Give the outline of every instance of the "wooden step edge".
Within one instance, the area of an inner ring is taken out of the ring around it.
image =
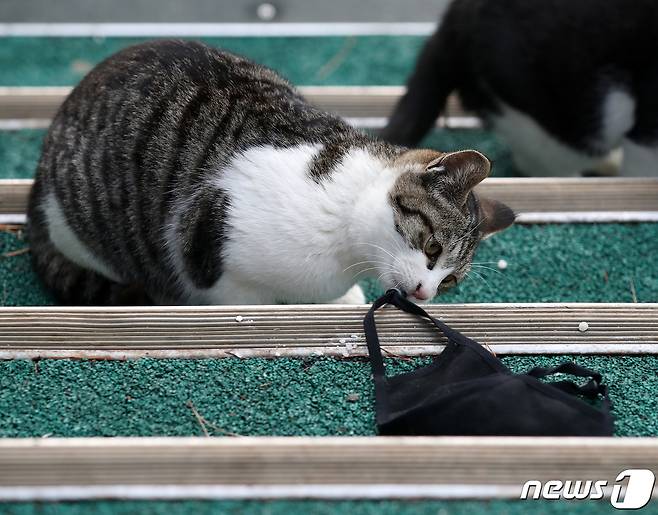
[[[68,358],[73,359],[204,358],[303,357],[307,356],[362,357],[367,355],[362,320],[370,306],[311,305],[287,306],[201,306],[130,308],[124,307],[4,307],[0,308],[0,359]],[[428,312],[498,354],[658,354],[658,304],[447,304],[426,306]],[[394,357],[433,355],[441,351],[445,342],[441,334],[427,322],[391,308],[384,308],[377,313],[379,337],[385,354]],[[34,319],[46,316],[49,323],[35,327]],[[494,324],[487,320],[492,317],[499,317]],[[318,323],[328,318],[332,323]],[[588,322],[582,331],[581,322]]]
[[[404,86],[300,86],[299,91],[308,101],[321,109],[349,118],[387,118],[405,91]],[[41,87],[23,86],[0,87],[0,119],[51,119],[72,88],[67,86],[58,87],[48,86]],[[443,116],[449,119],[454,118],[473,117],[472,113],[465,111],[456,95],[450,95]]]
[[[186,438],[80,438],[0,439],[0,500],[72,500],[102,498],[154,499],[159,498],[432,498],[501,498],[518,499],[527,480],[606,481],[609,496],[620,472],[631,469],[648,469],[655,473],[658,460],[658,438],[432,437],[230,437]]]
[[[478,192],[506,203],[518,213],[517,222],[526,224],[543,223],[598,223],[621,222],[658,222],[658,178],[615,178],[599,179],[581,178],[489,178],[476,188]],[[0,223],[25,222],[28,197],[33,181],[29,179],[5,179],[0,181]]]

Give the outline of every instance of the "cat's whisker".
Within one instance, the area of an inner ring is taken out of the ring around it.
[[[482,275],[482,274],[475,270],[472,269],[468,272],[475,274],[477,278],[481,279],[486,282],[486,280]]]
[[[402,253],[403,249],[404,250],[401,245],[394,236],[389,236],[389,238],[395,245],[398,252]]]
[[[453,245],[455,245],[463,240],[472,234],[475,230],[479,228],[480,226],[484,221],[484,219],[482,219],[473,227],[466,233],[460,238],[453,243]]]
[[[376,279],[381,283],[382,278],[387,274],[392,274],[393,278],[397,277],[401,277],[401,273],[398,269],[395,269],[384,272],[380,276]],[[397,279],[392,287],[392,288],[399,289],[400,284],[402,283],[402,279]]]
[[[388,251],[384,248],[378,245],[372,243],[366,242],[360,242],[356,244],[359,245],[368,245],[378,249],[384,252],[388,255],[397,263],[402,264],[398,257],[395,256]]]
[[[476,275],[476,277],[483,281],[489,290],[489,291],[492,296],[494,295],[494,291],[489,282],[480,274],[476,271],[471,269],[471,271],[470,272]],[[468,273],[467,276],[469,275]]]
[[[484,222],[486,220],[482,219],[469,230],[462,238],[463,239],[471,235],[480,228],[480,227]]]
[[[342,272],[345,272],[350,269],[356,266],[364,264],[371,264],[376,265],[374,264],[390,265],[387,262],[378,260],[364,260],[366,261],[361,261],[353,264],[344,269]]]
[[[382,278],[387,274],[391,274],[391,275],[395,276],[396,272],[394,271],[386,271],[382,273],[377,277],[377,281],[381,281]]]
[[[381,267],[374,266],[376,267],[370,267],[365,269],[358,272],[352,276],[352,279],[354,279],[359,275],[363,273],[368,271],[375,270],[379,269]],[[392,270],[394,270],[393,268]]]
[[[500,275],[502,275],[502,273],[498,270],[491,267],[486,266],[478,264],[471,263],[471,267],[475,267],[486,270],[491,271]]]

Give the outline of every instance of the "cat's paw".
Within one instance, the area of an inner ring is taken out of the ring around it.
[[[366,298],[364,293],[361,287],[357,284],[356,284],[348,290],[345,294],[337,299],[331,302],[337,304],[366,304]]]

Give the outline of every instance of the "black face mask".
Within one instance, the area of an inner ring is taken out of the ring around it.
[[[606,386],[602,384],[601,375],[572,363],[566,363],[554,368],[534,368],[526,374],[515,375],[497,358],[480,345],[427,314],[422,308],[407,300],[396,290],[390,290],[375,302],[363,321],[375,384],[377,425],[382,435],[517,435],[540,436],[611,436],[614,428]],[[385,304],[393,304],[404,311],[428,319],[439,329],[448,340],[445,350],[429,365],[410,372],[387,378],[375,325],[375,311]],[[591,379],[583,387],[569,381],[543,382],[538,379],[556,373],[564,373]],[[578,397],[602,400],[600,410]]]

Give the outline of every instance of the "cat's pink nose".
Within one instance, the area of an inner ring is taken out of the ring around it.
[[[423,287],[422,283],[418,283],[416,290],[411,295],[419,300],[427,300],[431,297],[430,296],[429,292]]]

